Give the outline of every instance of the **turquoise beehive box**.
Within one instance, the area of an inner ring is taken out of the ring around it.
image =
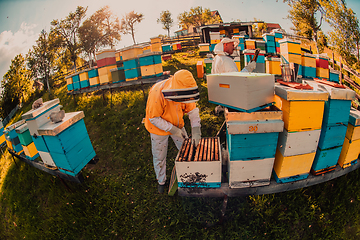
[[[96,155],[87,132],[83,118],[85,114],[81,111],[79,112],[66,113],[64,119],[60,122],[56,123],[50,122],[42,126],[39,130],[39,134],[43,137],[50,154],[54,162],[60,171],[72,176],[76,176],[90,160],[92,160]]]

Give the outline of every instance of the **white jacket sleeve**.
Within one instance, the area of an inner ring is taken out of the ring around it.
[[[231,72],[238,72],[238,69],[235,63],[231,57],[224,55],[217,55],[214,59],[212,65],[212,69],[211,73],[213,74]]]
[[[199,114],[199,108],[196,107],[196,108],[191,111],[187,113],[190,120],[191,126],[192,127],[201,127],[200,121],[201,121]]]
[[[172,127],[174,125],[160,117],[156,117],[154,118],[150,118],[149,120],[153,125],[162,130],[168,132]]]

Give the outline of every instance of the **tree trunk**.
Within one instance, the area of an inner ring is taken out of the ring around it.
[[[168,29],[168,36],[170,39],[170,29]]]
[[[133,40],[134,44],[136,44],[135,38],[134,35],[134,31],[132,27],[131,32],[131,33]]]

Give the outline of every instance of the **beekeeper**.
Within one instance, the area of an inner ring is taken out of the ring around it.
[[[211,73],[214,74],[230,72],[238,72],[238,69],[235,63],[231,57],[229,56],[233,54],[233,53],[239,42],[239,40],[237,39],[232,39],[225,37],[219,43],[215,45],[214,50],[214,52],[216,55],[213,60]],[[246,67],[241,70],[241,72],[252,72],[256,67],[256,62],[250,62]]]
[[[196,106],[195,102],[199,100],[199,93],[197,85],[191,73],[187,70],[180,70],[168,79],[157,83],[150,89],[146,108],[145,127],[150,132],[152,148],[153,162],[154,168],[158,182],[158,192],[163,193],[166,180],[166,161],[169,135],[170,135],[179,151],[184,139],[188,137],[184,125],[183,115],[186,113],[190,119],[192,140],[196,147],[199,143],[201,137],[199,109]]]

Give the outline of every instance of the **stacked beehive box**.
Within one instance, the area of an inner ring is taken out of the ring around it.
[[[256,48],[256,43],[255,45],[256,40],[252,39],[245,39],[245,49],[255,50]]]
[[[120,51],[116,51],[115,54],[116,62],[118,62],[122,61],[121,51],[120,53]]]
[[[360,148],[360,111],[359,111],[355,109],[351,109],[350,112],[349,123],[348,123],[346,135],[341,153],[339,158],[338,163],[342,168],[345,168],[350,166],[353,164],[357,163],[357,159],[359,158]]]
[[[275,85],[276,105],[283,111],[284,131],[279,136],[278,144],[275,158],[274,171],[274,175],[277,182],[283,183],[295,181],[307,178],[310,172],[314,159],[320,135],[325,101],[327,100],[327,93],[321,91],[311,90],[299,90],[285,86],[279,85]]]
[[[225,109],[225,118],[227,130],[226,134],[227,138],[227,149],[229,158],[228,166],[229,188],[239,188],[257,186],[269,185],[275,157],[275,153],[278,139],[279,132],[283,131],[284,122],[282,120],[282,113],[275,105],[252,113],[241,112],[229,109]]]
[[[177,51],[181,50],[182,48],[181,42],[174,42],[176,43],[172,43],[172,50]]]
[[[329,75],[329,81],[333,82],[338,83],[340,82],[339,77],[339,72],[335,70],[331,69],[330,68]]]
[[[266,73],[278,75],[281,75],[281,68],[280,63],[281,65],[281,60],[280,58],[272,57],[266,57],[265,60],[265,65],[266,63],[265,69],[266,67]]]
[[[110,69],[115,68],[117,67],[116,63],[115,50],[113,49],[108,49],[96,53],[97,61],[97,66],[99,78],[99,83],[102,85],[107,84],[112,82],[112,78],[111,74]]]
[[[245,49],[245,36],[236,35],[232,37],[239,40],[239,42],[237,48],[237,49],[242,51],[243,50]]]
[[[7,146],[11,149],[16,153],[19,154],[23,152],[23,149],[18,136],[16,132],[16,128],[24,124],[25,124],[25,120],[21,120],[5,128],[5,138],[7,142]]]
[[[169,52],[173,50],[172,47],[172,45],[168,43],[166,44],[162,44],[162,52]]]
[[[57,168],[62,172],[72,176],[76,176],[89,161],[95,157],[95,152],[90,141],[83,118],[85,114],[81,111],[79,112],[66,113],[64,118],[61,122],[55,123],[50,121],[41,126],[38,130],[39,133],[43,138],[50,152],[50,154]]]
[[[150,38],[151,42],[151,51],[154,52],[162,52],[161,39],[158,37],[153,37],[155,38]],[[140,52],[139,54],[141,54]]]
[[[16,128],[15,130],[17,134],[25,154],[26,158],[30,160],[35,160],[38,156],[39,158],[39,154],[37,150],[32,138],[30,134],[30,132],[26,123],[24,123]],[[24,120],[23,120],[24,122],[26,121]]]
[[[221,41],[220,33],[218,32],[211,32],[209,33],[210,37],[210,52],[213,52],[215,45]]]
[[[220,147],[220,142],[218,138],[202,138],[197,148],[191,141],[191,139],[185,139],[181,148],[176,158],[175,162],[177,178],[178,182],[178,186],[182,188],[217,188],[221,187],[221,175],[222,159]]]
[[[280,45],[279,41],[283,39],[283,33],[279,31],[272,31],[271,34],[274,34],[275,38],[275,44],[276,52],[278,53],[282,52],[280,50]]]
[[[89,81],[90,87],[94,87],[100,85],[99,75],[98,73],[98,69],[96,68],[92,68],[88,70]]]
[[[2,145],[5,141],[5,137],[3,123],[1,117],[0,120],[0,145]]]
[[[258,55],[256,62],[256,68],[252,71],[255,73],[264,73],[266,72],[265,65],[265,51],[261,50]],[[256,50],[245,49],[243,52],[244,54],[245,66],[247,66],[254,57],[255,53]]]
[[[312,79],[316,77],[316,59],[315,55],[307,53],[302,53],[301,58],[301,66],[299,69],[299,75],[300,75],[304,78]]]
[[[252,112],[273,104],[274,100],[274,75],[263,73],[232,72],[234,73],[211,74],[207,76],[208,96],[209,102],[245,112]]]
[[[290,63],[295,63],[301,65],[301,51],[300,42],[295,41],[287,39],[282,39],[284,40],[279,40],[280,50],[281,55]]]
[[[208,43],[200,43],[199,46],[199,54],[206,54],[210,52],[210,44]]]
[[[334,170],[338,161],[342,148],[346,134],[351,106],[351,101],[355,99],[355,92],[351,90],[340,87],[341,88],[334,87],[324,84],[311,81],[306,81],[315,89],[328,93],[329,97],[325,103],[323,120],[322,125],[320,138],[314,162],[312,168],[313,174],[321,174],[328,171]]]
[[[255,47],[265,52],[266,52],[266,43],[265,41],[257,40],[255,42]]]
[[[233,36],[234,35],[236,35],[234,36],[239,35],[239,29],[237,28],[236,28],[232,29]]]
[[[38,129],[43,125],[50,121],[50,115],[51,113],[60,111],[61,106],[58,104],[60,103],[59,99],[55,99],[43,103],[42,106],[36,109],[33,109],[22,115],[22,117],[26,122],[29,131],[36,148],[41,158],[45,165],[52,167],[56,167],[47,145],[43,137],[39,134]]]
[[[137,58],[123,60],[125,61],[123,62],[124,66],[124,70],[126,81],[137,80],[141,75],[139,60],[139,58],[135,57]]]
[[[122,67],[118,67],[110,69],[111,77],[112,77],[112,81],[113,83],[117,83],[125,81],[125,75],[124,68]]]
[[[88,69],[86,69],[84,70],[79,72],[80,83],[80,87],[81,89],[88,88],[90,86],[88,73]]]
[[[210,74],[212,69],[212,63],[213,59],[210,57],[204,59],[205,71],[206,74]]]
[[[269,53],[276,53],[275,35],[273,34],[265,34],[264,33],[263,38],[266,43],[266,52]]]
[[[72,82],[73,90],[80,90],[81,86],[80,88],[80,78],[78,73],[74,73],[76,74],[71,75],[72,79]]]
[[[72,91],[74,90],[73,85],[72,75],[69,75],[65,77],[67,84],[67,89],[68,91]]]
[[[142,54],[138,55],[139,59],[139,63],[141,75],[142,78],[147,78],[158,77],[162,75],[163,74],[162,61],[161,56],[161,52],[155,53],[157,52],[154,52],[150,53]]]
[[[143,53],[147,53],[151,52],[151,44],[147,45],[146,44],[143,48]]]
[[[320,78],[321,79],[329,79],[329,59],[326,54],[322,54],[320,55],[316,55],[316,77]]]

